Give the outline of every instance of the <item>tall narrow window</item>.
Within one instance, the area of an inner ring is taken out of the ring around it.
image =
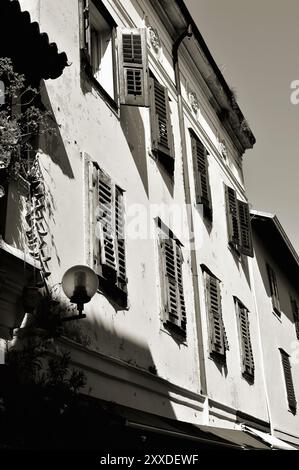
[[[297,301],[294,298],[290,297],[291,306],[294,319],[295,328],[297,339],[299,339],[299,309]]]
[[[164,324],[179,335],[182,339],[186,339],[186,312],[184,295],[182,270],[183,258],[180,242],[176,239],[170,231],[163,229],[163,225],[160,224],[159,239],[160,248],[161,268],[162,300],[163,300],[163,320]]]
[[[221,300],[220,281],[215,277],[203,265],[204,274],[206,302],[209,324],[209,340],[210,352],[212,356],[225,360],[226,352],[229,348],[226,332],[223,320]]]
[[[294,387],[293,382],[290,361],[290,357],[284,350],[280,349],[282,364],[283,369],[284,373],[285,383],[287,396],[288,404],[290,411],[294,414],[296,414],[296,410],[297,406]]]
[[[239,252],[248,256],[253,257],[252,228],[251,230],[250,214],[248,204],[237,199],[236,191],[232,187],[225,186],[225,191],[227,215],[228,234],[229,244]]]
[[[208,154],[207,150],[203,144],[191,129],[190,130],[192,149],[193,165],[195,186],[196,204],[203,204],[204,214],[208,219],[212,220],[212,202],[209,179],[208,164]]]
[[[146,28],[142,29],[121,29],[118,34],[119,48],[119,64],[120,86],[120,103],[122,104],[138,106],[149,106],[148,72],[147,50],[146,33]]]
[[[169,171],[173,173],[174,167],[174,142],[171,121],[171,117],[168,93],[167,88],[162,85],[154,78],[150,78],[150,107],[151,125],[152,147],[153,151]]]
[[[101,277],[102,281],[100,284],[106,291],[123,305],[126,306],[127,294],[126,261],[125,245],[124,222],[124,207],[123,192],[118,186],[114,184],[109,176],[101,169],[94,165],[93,166],[92,182],[93,186],[93,202],[92,207],[93,215],[93,266],[96,273]]]
[[[248,311],[246,307],[242,303],[239,299],[235,298],[235,302],[237,317],[239,334],[241,355],[242,367],[242,372],[243,376],[252,380],[254,379],[254,371],[255,367],[251,341],[249,320]]]
[[[267,270],[271,296],[273,308],[275,312],[279,315],[281,314],[280,311],[280,307],[279,294],[277,280],[275,272],[269,264],[267,262]]]
[[[116,99],[115,58],[115,44],[116,24],[111,16],[100,0],[79,0],[80,12],[80,44],[82,56],[85,65],[87,65],[86,69],[100,86],[102,91],[104,91],[108,96],[114,100]]]

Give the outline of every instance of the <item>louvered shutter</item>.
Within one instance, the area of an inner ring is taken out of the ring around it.
[[[249,323],[248,312],[246,308],[241,304],[237,300],[236,304],[238,316],[239,323],[240,339],[241,350],[242,362],[242,370],[243,374],[251,377],[252,379],[254,376],[254,368],[255,370],[250,333],[250,327]]]
[[[239,223],[240,229],[240,252],[248,256],[253,257],[252,231],[251,227],[250,214],[248,204],[244,202],[238,200]]]
[[[271,298],[272,298],[273,309],[279,314],[280,314],[280,306],[278,288],[276,276],[275,272],[269,264],[267,264],[267,270],[269,282]]]
[[[127,291],[126,265],[125,244],[124,221],[124,212],[123,193],[119,187],[115,186],[115,220],[116,242],[117,263],[118,281],[118,285],[122,290]]]
[[[82,54],[84,58],[90,60],[91,48],[91,39],[90,16],[90,10],[89,6],[90,0],[79,0],[79,10],[80,32],[80,49]]]
[[[209,182],[208,163],[208,153],[205,147],[201,141],[195,136],[192,133],[191,135],[193,162],[194,176],[195,182],[196,204],[203,204],[206,209],[207,209],[206,214],[212,217],[212,204],[210,186]]]
[[[206,283],[207,301],[209,318],[210,336],[210,350],[212,353],[216,353],[222,356],[225,356],[225,351],[229,349],[226,333],[223,321],[221,303],[221,298],[219,282],[217,279],[205,272],[206,279]]]
[[[297,339],[299,339],[299,311],[298,304],[296,300],[291,298],[290,301],[291,301],[292,311],[293,314],[295,327]]]
[[[296,406],[297,406],[294,387],[293,382],[290,362],[289,355],[282,350],[280,350],[281,354],[282,363],[284,374],[286,387],[287,397],[290,411],[291,410],[294,414],[296,411]]]
[[[153,151],[155,151],[167,157],[171,160],[172,167],[174,163],[174,144],[171,120],[170,108],[167,88],[160,84],[157,80],[150,78],[150,106],[151,124],[152,146]]]
[[[172,239],[161,238],[161,242],[164,270],[163,277],[165,298],[164,299],[165,316],[164,319],[166,323],[173,325],[180,329],[185,336],[186,326],[186,313],[184,296],[182,274],[182,255],[180,246]]]
[[[240,244],[240,231],[239,222],[238,207],[238,203],[235,190],[227,186],[225,186],[226,201],[227,215],[228,231],[229,243],[233,244],[234,246],[238,248]]]
[[[120,86],[120,103],[124,105],[145,106],[149,106],[148,72],[146,29],[121,29],[118,34],[119,50],[119,64]]]
[[[99,214],[98,219],[99,225],[100,247],[100,262],[102,269],[102,275],[108,278],[117,276],[117,259],[115,217],[115,188],[111,181],[110,177],[104,173],[100,168],[98,171],[98,187],[99,209]]]

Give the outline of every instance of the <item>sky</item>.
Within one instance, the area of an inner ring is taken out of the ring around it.
[[[246,189],[249,200],[255,209],[276,214],[295,248],[299,253],[299,104],[292,104],[290,99],[292,91],[291,84],[294,80],[299,80],[299,0],[184,0],[209,48],[228,85],[236,92],[237,101],[257,140],[253,150],[246,151],[244,158],[244,172]]]

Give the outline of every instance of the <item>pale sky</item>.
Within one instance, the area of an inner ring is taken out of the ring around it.
[[[257,140],[253,150],[247,151],[244,158],[244,168],[245,182],[248,196],[255,209],[275,213],[278,217],[295,248],[299,253],[299,213],[298,209],[299,197],[299,104],[293,105],[290,100],[291,90],[290,85],[293,80],[299,80],[299,0],[184,0],[188,7],[215,60],[229,85],[236,93],[238,103]]]

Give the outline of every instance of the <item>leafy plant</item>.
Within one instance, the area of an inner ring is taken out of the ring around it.
[[[0,79],[4,84],[4,96],[3,103],[0,107],[0,168],[6,169],[9,177],[13,177],[19,174],[29,181],[33,178],[32,169],[37,150],[38,141],[37,137],[45,133],[54,133],[55,131],[51,121],[53,118],[52,113],[46,110],[41,102],[39,91],[27,84],[24,76],[14,71],[11,59],[7,58],[0,58]]]

